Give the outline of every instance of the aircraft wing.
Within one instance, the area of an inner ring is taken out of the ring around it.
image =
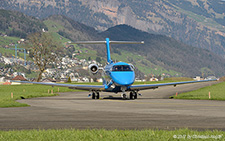
[[[84,85],[68,84],[53,83],[49,82],[51,83],[41,82],[37,82],[21,81],[10,81],[12,82],[23,83],[38,84],[44,85],[55,86],[63,87],[67,87],[71,89],[87,90],[91,91],[92,90],[96,90],[94,91],[100,90],[98,91],[103,91],[105,90],[105,86],[103,85]]]
[[[130,90],[140,90],[151,89],[155,89],[162,86],[167,86],[172,85],[174,86],[182,84],[195,83],[203,82],[214,81],[218,81],[215,79],[211,80],[208,80],[194,81],[177,82],[167,83],[153,84],[138,85],[132,85],[130,86]]]

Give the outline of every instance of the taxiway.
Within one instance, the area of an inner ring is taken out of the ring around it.
[[[101,100],[93,100],[87,97],[88,92],[78,92],[60,93],[60,96],[39,98],[19,100],[19,102],[30,104],[30,107],[10,108],[0,108],[0,130],[41,129],[68,129],[72,128],[79,129],[90,129],[94,128],[101,129],[101,128],[108,129],[167,129],[188,128],[200,130],[213,129],[225,130],[225,106],[224,101],[201,100],[180,100],[170,99],[168,98],[177,92],[179,93],[197,89],[201,87],[210,85],[217,82],[206,82],[208,83],[189,84],[181,85],[176,87],[170,86],[163,87],[155,90],[149,90],[141,91],[143,96],[138,98],[137,100],[124,100],[117,98],[105,98],[112,93],[101,93]],[[118,97],[121,95],[116,95],[112,94],[113,97]]]

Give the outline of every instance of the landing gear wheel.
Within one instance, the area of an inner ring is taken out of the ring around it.
[[[96,97],[95,93],[93,91],[92,93],[92,99],[95,99]]]
[[[133,99],[137,99],[137,92],[135,92],[133,97],[135,98]]]
[[[130,99],[134,100],[134,93],[132,92],[130,92]]]
[[[98,91],[96,94],[96,99],[99,99],[100,97],[100,95]]]
[[[126,94],[122,94],[122,99],[125,100],[126,98]]]

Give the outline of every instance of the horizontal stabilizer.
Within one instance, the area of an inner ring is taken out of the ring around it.
[[[144,44],[144,41],[110,41],[110,44]]]
[[[144,41],[109,41],[110,44],[144,44]],[[105,44],[108,42],[104,41],[78,41],[70,43],[71,44]]]
[[[106,41],[78,41],[70,43],[71,44],[106,44]]]

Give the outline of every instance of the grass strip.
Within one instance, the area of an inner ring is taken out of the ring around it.
[[[25,85],[10,85],[4,86],[6,85],[0,85],[0,107],[20,107],[29,106],[29,105],[17,102],[16,101],[16,100],[23,99],[38,97],[56,96],[58,91],[61,92],[65,92],[78,91],[76,90],[69,89],[66,87],[54,87],[42,85],[37,85],[27,84]],[[53,90],[53,94],[52,92]],[[13,94],[13,98],[12,96]]]
[[[173,98],[178,99],[184,99],[201,100],[225,100],[225,82],[220,83],[216,84],[206,87],[202,88],[200,88],[200,89],[189,92],[178,94],[177,96],[175,95],[174,94]],[[209,96],[209,91],[210,93],[210,99]]]
[[[74,129],[68,130],[70,129],[66,129],[62,130],[32,130],[10,131],[0,131],[0,140],[10,140],[15,141],[13,140],[27,141],[32,140],[32,141],[36,140],[41,141],[55,140],[60,141],[79,140],[83,141],[84,140],[89,140],[93,141],[104,140],[108,141],[111,140],[122,141],[127,140],[132,141],[145,140],[143,141],[152,140],[156,141],[169,140],[187,140],[185,139],[194,140],[224,140],[225,138],[224,136],[225,132],[216,130],[212,131],[198,131],[186,129],[173,130],[169,131],[165,130],[111,130],[99,129],[101,130],[94,129],[90,130],[92,129],[78,130]]]

